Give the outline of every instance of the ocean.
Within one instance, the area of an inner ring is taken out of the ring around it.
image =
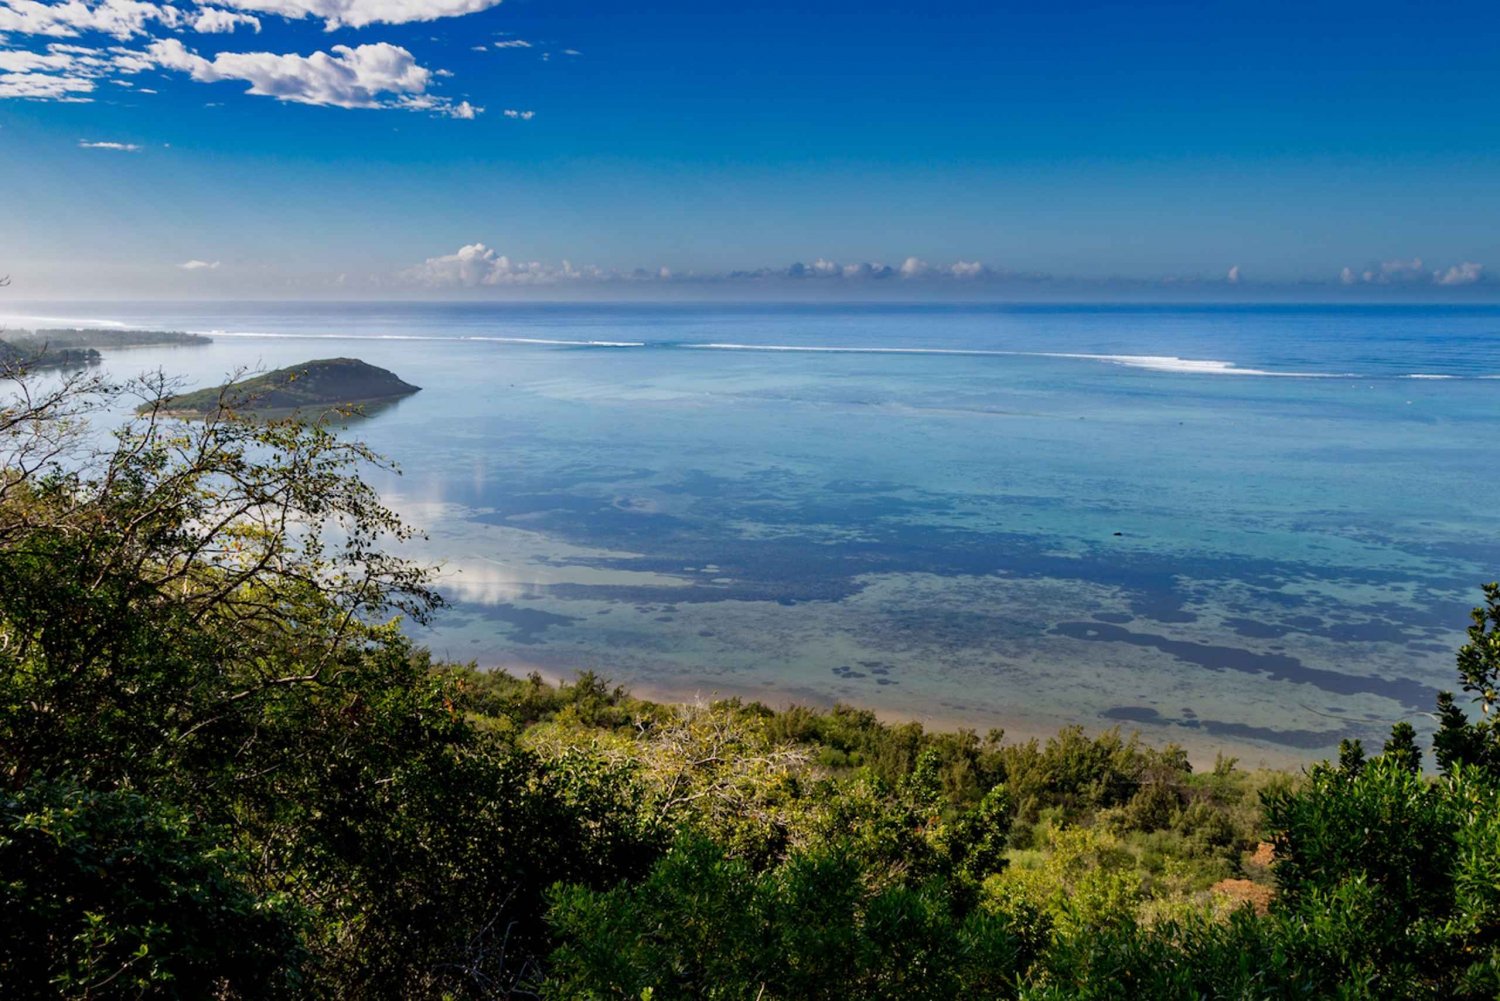
[[[353,355],[424,388],[349,429],[402,468],[373,480],[389,503],[428,535],[411,553],[434,564],[451,607],[414,636],[442,657],[562,677],[590,668],[643,694],[856,704],[892,717],[1031,737],[1071,723],[1139,729],[1146,739],[1279,764],[1324,756],[1345,736],[1377,741],[1400,718],[1426,732],[1435,691],[1455,686],[1454,655],[1483,582],[1500,576],[1494,433],[1500,419],[1500,307],[815,306],[246,303],[4,303],[8,327],[117,324],[208,332],[212,346],[111,351],[103,364],[113,376],[161,368],[197,388],[238,369]]]

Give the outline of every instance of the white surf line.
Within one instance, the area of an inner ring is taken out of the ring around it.
[[[1034,355],[1034,353],[1002,350],[969,349],[832,346],[762,345],[710,342],[712,343],[682,343],[675,346],[687,349],[757,352],[883,354],[913,355],[996,356],[1008,357]]]
[[[730,343],[681,344],[684,348],[758,352],[831,353],[1011,357],[1035,357],[1094,361],[1127,367],[1186,374],[1227,375],[1303,378],[1360,378],[1356,373],[1286,372],[1239,367],[1233,362],[1210,359],[1187,359],[1174,356],[1129,355],[972,349],[769,345],[757,345]]]

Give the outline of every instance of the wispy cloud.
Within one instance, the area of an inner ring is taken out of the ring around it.
[[[78,144],[79,148],[119,151],[132,153],[141,151],[142,147],[138,144],[107,141],[95,141],[79,140]]]
[[[502,114],[507,118],[528,121],[535,117],[535,112],[531,110],[505,109]]]
[[[197,259],[192,259],[178,265],[179,269],[190,271],[217,270],[220,266],[221,262],[216,260],[211,262]]]
[[[502,0],[225,0],[223,6],[244,10],[273,14],[292,19],[314,17],[324,20],[326,31],[344,27],[364,27],[376,24],[400,24],[431,21],[475,13],[497,6]]]

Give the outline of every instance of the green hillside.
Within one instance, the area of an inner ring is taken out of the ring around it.
[[[310,361],[227,384],[171,397],[166,401],[166,410],[171,413],[189,415],[206,415],[224,408],[235,411],[260,414],[274,414],[313,409],[322,410],[390,401],[418,392],[419,388],[407,383],[389,371],[349,357]]]

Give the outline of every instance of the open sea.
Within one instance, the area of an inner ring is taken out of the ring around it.
[[[8,327],[126,325],[210,333],[211,347],[108,351],[103,367],[118,377],[160,367],[197,388],[244,366],[272,368],[322,357],[357,356],[424,388],[350,428],[403,470],[375,480],[389,503],[428,534],[415,554],[438,565],[451,608],[417,638],[443,657],[565,677],[587,667],[645,694],[859,704],[888,716],[1030,736],[1070,723],[1140,730],[1148,740],[1183,742],[1199,761],[1221,748],[1252,763],[1323,757],[1345,736],[1378,742],[1394,720],[1409,719],[1424,733],[1436,690],[1455,686],[1454,655],[1483,582],[1500,576],[1500,307],[815,306],[232,303],[9,304]]]

